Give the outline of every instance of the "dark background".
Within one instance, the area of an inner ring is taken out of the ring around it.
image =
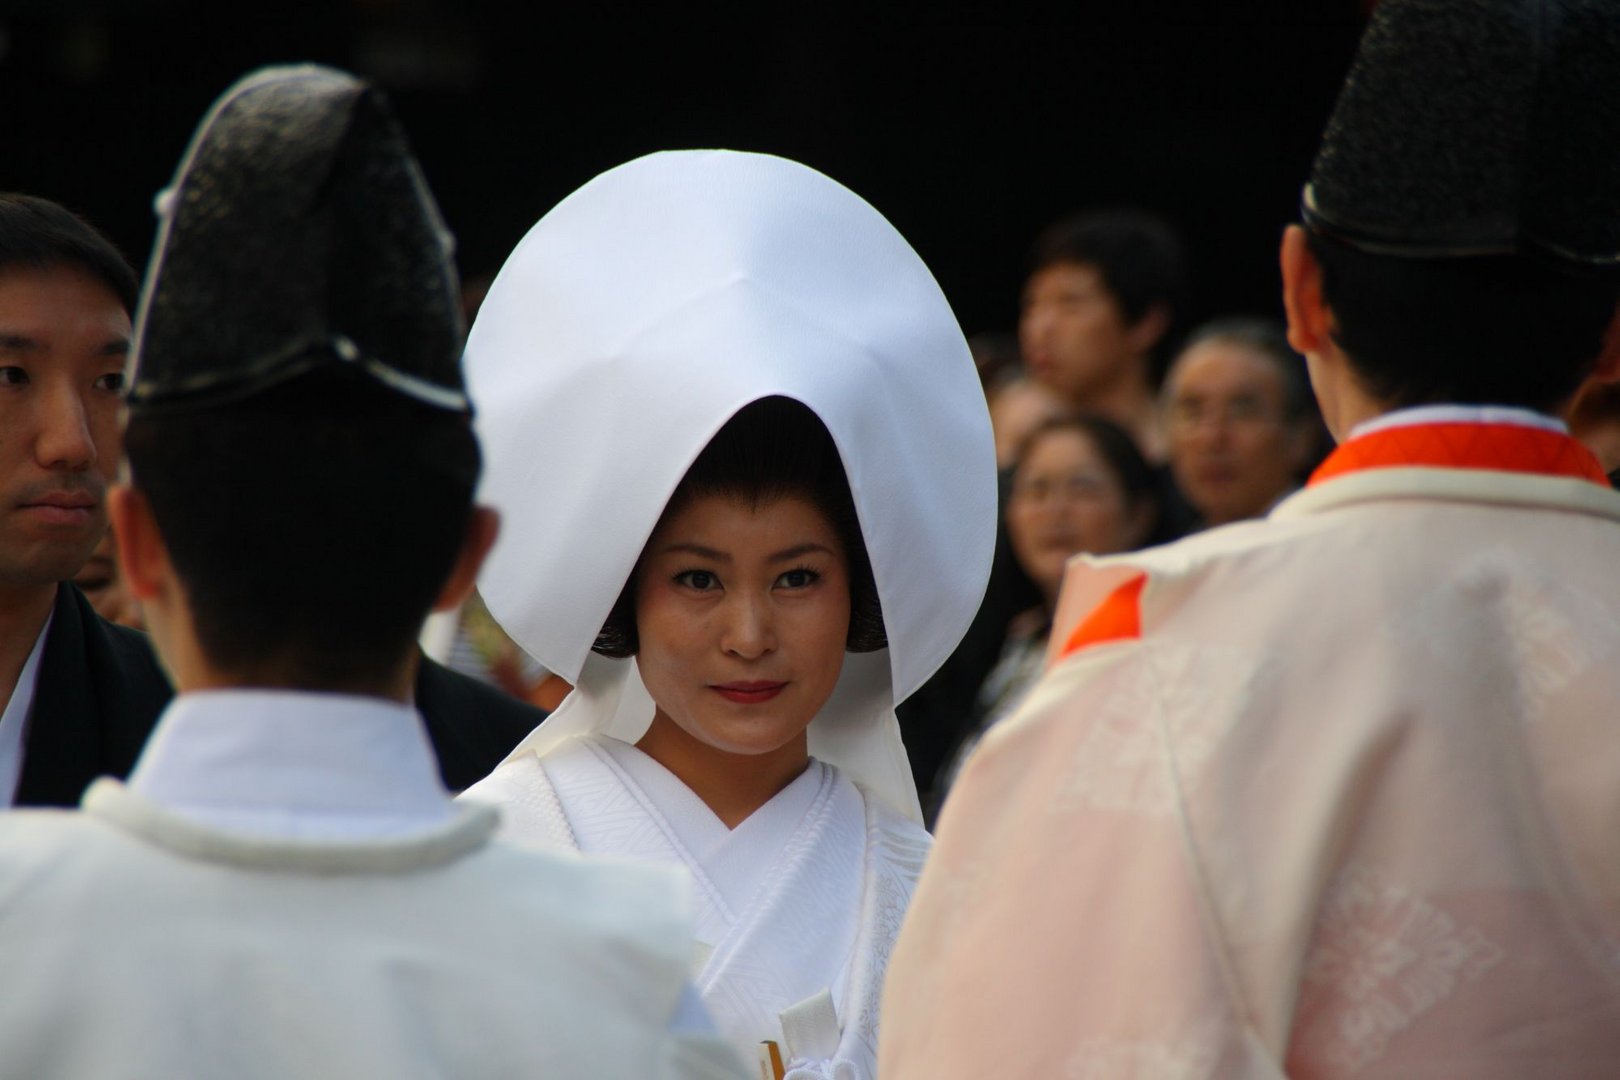
[[[1163,212],[1185,233],[1193,259],[1193,320],[1225,312],[1278,313],[1275,249],[1282,226],[1292,220],[1312,152],[1366,17],[1358,0],[1287,0],[1193,5],[1069,3],[1062,19],[1034,18],[1007,4],[975,17],[918,11],[912,17],[850,18],[791,4],[742,24],[684,8],[680,19],[595,7],[465,0],[334,0],[269,4],[130,0],[97,4],[0,0],[0,186],[61,200],[101,226],[142,266],[153,235],[152,196],[166,184],[206,106],[241,73],[266,62],[315,59],[368,75],[389,89],[459,244],[463,274],[492,273],[523,232],[556,201],[600,171],[653,149],[718,146],[775,152],[809,163],[856,190],[893,221],[933,268],[967,333],[1013,327],[1025,251],[1034,231],[1056,216],[1087,205],[1132,202]]]

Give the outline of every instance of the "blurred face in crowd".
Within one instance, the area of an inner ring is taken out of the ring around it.
[[[1063,400],[1042,385],[1027,377],[1019,377],[1005,384],[991,395],[989,406],[998,470],[1012,466],[1019,448],[1036,428],[1048,421],[1068,414],[1070,410]]]
[[[1057,595],[1067,560],[1076,553],[1108,554],[1132,549],[1144,541],[1150,508],[1132,504],[1117,476],[1085,430],[1060,428],[1041,433],[1027,448],[1015,472],[1007,508],[1007,525],[1015,558],[1051,603]]]
[[[1143,327],[1128,324],[1116,299],[1095,267],[1082,263],[1062,262],[1043,267],[1030,276],[1024,288],[1019,326],[1019,342],[1025,364],[1032,377],[1071,404],[1084,406],[1123,378],[1134,377],[1130,366],[1152,346],[1152,340],[1142,343]]]
[[[637,665],[656,708],[654,726],[703,753],[801,760],[806,752],[806,728],[834,691],[842,669],[849,631],[851,604],[847,560],[839,534],[823,512],[808,499],[787,495],[761,503],[725,495],[698,496],[658,525],[638,566],[636,594]]]
[[[1177,486],[1210,526],[1264,515],[1275,501],[1295,485],[1310,448],[1310,429],[1302,419],[1288,417],[1284,377],[1274,362],[1249,345],[1214,338],[1194,345],[1177,358],[1165,382],[1169,461]]]
[[[15,266],[0,271],[0,586],[35,586],[73,578],[107,530],[104,493],[116,470],[120,451],[118,420],[123,368],[131,334],[130,320],[117,294],[91,274],[70,266],[35,267]]]

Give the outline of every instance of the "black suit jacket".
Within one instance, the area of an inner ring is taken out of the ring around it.
[[[460,791],[489,774],[522,739],[548,714],[482,682],[439,664],[424,655],[421,659],[415,683],[415,705],[421,713],[440,766],[442,780],[451,791]]]
[[[24,734],[24,756],[15,799],[16,805],[76,807],[85,787],[99,775],[127,778],[172,691],[145,634],[112,624],[98,615],[76,587],[64,582],[59,588]],[[484,777],[546,714],[423,656],[415,684],[416,705],[422,714],[447,787],[457,791]]]
[[[88,783],[99,775],[127,776],[172,691],[144,634],[103,620],[75,586],[60,584],[24,731],[24,756],[15,799],[18,805],[75,806]]]

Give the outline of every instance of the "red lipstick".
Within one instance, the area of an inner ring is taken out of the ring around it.
[[[778,681],[737,681],[723,684],[711,684],[710,688],[728,700],[743,704],[753,704],[765,702],[775,697],[786,687],[787,683]]]

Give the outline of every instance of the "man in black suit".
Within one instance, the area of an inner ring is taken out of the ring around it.
[[[123,774],[131,765],[170,689],[142,635],[105,623],[65,580],[78,570],[107,528],[104,495],[119,460],[118,412],[137,286],[133,271],[107,239],[54,202],[19,195],[0,195],[0,707],[0,804],[74,804],[87,781],[99,773]]]
[[[69,582],[106,530],[104,493],[120,462],[118,412],[137,293],[136,276],[114,246],[94,228],[55,203],[25,195],[0,194],[0,805],[75,805],[87,784],[98,775],[126,777],[172,691],[145,635],[103,620]],[[459,790],[485,775],[544,714],[423,658],[415,680],[415,701],[425,720],[446,786]]]

